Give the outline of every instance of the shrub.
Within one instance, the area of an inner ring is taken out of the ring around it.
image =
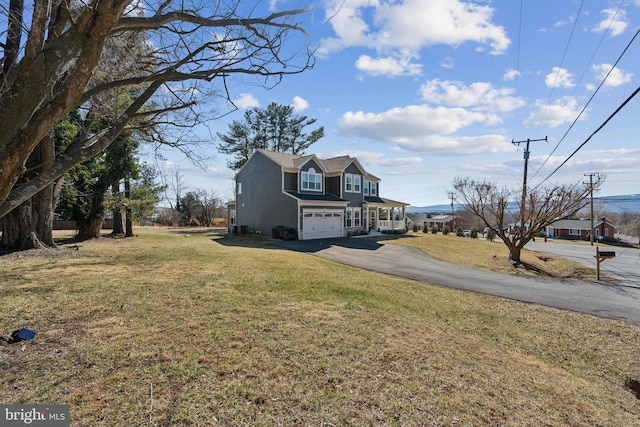
[[[435,225],[433,225],[431,229],[431,233],[433,234],[437,234],[438,231]]]
[[[486,240],[492,241],[495,239],[496,235],[495,231],[491,229],[489,229],[486,235]]]
[[[428,231],[428,227],[425,223],[425,225],[423,225],[423,230],[422,228],[423,233],[427,233]]]
[[[476,228],[474,227],[473,226],[470,233],[470,237],[473,239],[477,239],[478,237],[478,232]]]
[[[418,232],[419,230],[419,225],[416,223],[414,223],[413,226],[413,232]]]
[[[450,231],[449,226],[447,225],[445,225],[442,232],[443,235],[448,235]]]
[[[464,232],[461,226],[458,226],[456,230],[456,236],[460,237],[464,237]]]

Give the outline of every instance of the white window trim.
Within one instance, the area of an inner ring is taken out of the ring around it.
[[[362,217],[362,208],[346,208],[344,224],[345,224],[345,228],[359,228],[363,226]]]
[[[370,182],[370,195],[372,196],[376,196],[376,189],[377,187],[375,182]]]
[[[581,231],[578,229],[569,229],[569,235],[581,235]]]
[[[310,172],[308,171],[301,171],[301,189],[304,191],[322,192],[323,182],[323,178],[321,173]],[[310,188],[310,182],[309,177],[314,176],[314,188]],[[307,184],[307,188],[305,188],[305,183]],[[319,185],[319,188],[316,187]]]
[[[229,212],[229,218],[231,225],[235,225],[236,223],[236,210],[234,209],[230,209]]]
[[[345,173],[345,192],[356,193],[360,193],[362,186],[362,175],[355,174]]]
[[[361,191],[362,183],[362,179],[361,175],[354,175],[353,182],[353,191],[356,193],[360,193]]]
[[[236,194],[242,194],[242,184],[241,182],[237,182],[236,185]]]

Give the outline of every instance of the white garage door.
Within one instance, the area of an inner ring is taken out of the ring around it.
[[[343,217],[341,211],[325,212],[315,212],[305,211],[303,217],[303,239],[305,240],[327,238],[342,237],[342,232]]]

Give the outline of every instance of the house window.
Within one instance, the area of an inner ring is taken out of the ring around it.
[[[236,211],[235,209],[231,209],[229,212],[229,220],[231,225],[235,225],[236,223]]]
[[[358,208],[354,208],[353,213],[353,226],[356,227],[360,227],[361,225],[361,210]]]
[[[581,235],[581,233],[579,229],[569,229],[569,235]]]
[[[362,182],[362,177],[359,175],[349,174],[345,174],[345,192],[354,192],[358,193],[361,192]]]
[[[369,195],[369,190],[370,182],[366,181],[364,181],[363,191],[364,195]]]
[[[312,168],[308,170],[310,171],[302,172],[302,189],[309,191],[322,191],[322,174],[314,172],[316,171]]]
[[[345,227],[362,227],[362,212],[360,208],[347,208],[345,218]]]
[[[605,236],[609,237],[607,236],[609,236],[609,229],[607,228],[605,228]]]
[[[370,185],[370,195],[372,196],[376,196],[376,192],[377,186],[375,182],[371,182]]]
[[[236,194],[242,194],[242,183],[236,183]]]

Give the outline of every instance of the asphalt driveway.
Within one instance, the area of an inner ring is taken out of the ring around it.
[[[402,245],[359,238],[340,238],[319,240],[280,242],[273,243],[279,247],[311,254],[340,263],[369,270],[439,285],[559,308],[640,324],[640,284],[626,281],[618,284],[596,281],[515,276],[487,271],[456,265],[434,259],[418,249]]]

